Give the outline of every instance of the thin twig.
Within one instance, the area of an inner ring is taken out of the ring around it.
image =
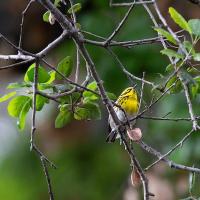
[[[157,160],[147,167],[146,166],[145,170],[148,170],[159,162],[164,158],[171,154],[172,152],[180,146],[182,146],[185,141],[186,140],[187,140],[194,131],[193,129],[185,135],[178,143],[171,148],[170,149],[168,152],[163,155]]]
[[[132,4],[129,8],[125,15],[118,25],[114,30],[112,34],[108,37],[104,43],[104,46],[107,46],[113,38],[117,35],[124,24],[128,18],[131,12],[134,7],[134,4]]]
[[[37,93],[38,77],[38,72],[39,64],[39,60],[36,60],[34,70],[34,76],[33,91],[32,109],[32,121],[31,132],[30,147],[31,152],[33,149],[34,141],[34,137],[36,129],[36,99]]]
[[[54,196],[52,188],[50,176],[48,170],[48,168],[46,164],[46,161],[42,155],[40,158],[43,168],[47,183],[48,187],[48,191],[50,199],[50,200],[54,200]]]
[[[4,66],[0,67],[0,70],[8,69],[13,68],[15,68],[21,65],[27,64],[34,61],[36,59],[29,59],[31,60],[26,60],[16,63]]]
[[[31,5],[35,0],[30,0],[27,5],[23,12],[22,11],[22,15],[20,27],[20,31],[19,42],[18,46],[21,50],[22,44],[23,30],[24,23],[24,19],[27,12]],[[22,52],[19,51],[18,53],[20,54]]]
[[[199,173],[200,175],[200,170],[199,168],[191,167],[179,164],[176,163],[164,157],[163,159],[162,157],[162,162],[163,161],[171,168],[178,169],[176,170],[181,170],[185,171]],[[153,155],[159,158],[163,156],[162,155],[162,154],[155,149],[144,142],[142,141],[138,141],[137,144],[143,149]]]
[[[148,4],[152,4],[153,2],[153,0],[145,1],[137,1],[133,0],[135,1],[128,3],[112,3],[113,0],[110,0],[110,6],[113,7],[125,7],[130,6],[134,4],[135,5]]]
[[[116,54],[109,48],[106,49],[109,51],[109,52],[118,63],[122,70],[126,75],[129,79],[136,80],[140,81],[152,86],[153,87],[155,87],[154,83],[149,81],[147,81],[144,79],[138,77],[132,74],[128,71],[127,71],[125,67],[120,60]]]

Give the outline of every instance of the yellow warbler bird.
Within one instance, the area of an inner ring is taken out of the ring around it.
[[[119,106],[114,106],[114,109],[118,118],[121,122],[126,122],[128,117],[128,119],[130,119],[134,117],[138,112],[139,106],[139,102],[136,90],[132,87],[129,87],[125,89],[118,98],[116,102],[115,103]],[[107,142],[114,142],[116,138],[117,138],[121,137],[117,134],[116,130],[117,128],[111,116],[109,116],[109,120],[108,118],[110,132],[107,138]],[[136,121],[132,121],[130,125],[134,125]],[[125,111],[126,113],[126,114],[124,113]]]

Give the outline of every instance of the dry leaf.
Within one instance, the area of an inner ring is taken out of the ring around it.
[[[141,183],[140,175],[139,174],[137,170],[135,169],[134,168],[131,174],[131,182],[134,187],[138,187]]]
[[[128,137],[133,141],[139,141],[142,137],[142,133],[140,128],[136,128],[134,129],[128,129],[127,132]]]

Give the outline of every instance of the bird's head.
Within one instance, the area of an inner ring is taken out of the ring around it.
[[[137,99],[137,93],[135,89],[133,88],[135,87],[129,87],[125,89],[120,96],[127,96],[132,97],[136,99]]]

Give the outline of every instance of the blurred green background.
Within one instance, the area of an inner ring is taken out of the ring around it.
[[[54,121],[58,111],[58,106],[52,103],[45,107],[45,111],[37,112],[37,141],[41,149],[57,166],[58,170],[50,169],[50,174],[55,195],[55,199],[62,200],[117,200],[142,199],[141,188],[134,188],[130,183],[130,162],[127,153],[119,143],[109,144],[105,142],[107,131],[107,114],[102,106],[102,117],[101,121],[79,122],[75,121],[60,130],[54,128]],[[30,117],[27,121],[27,129],[22,133],[16,129],[16,121],[8,117],[5,104],[0,104],[0,199],[11,200],[43,200],[48,199],[46,182],[39,159],[34,153],[29,151]],[[130,72],[137,76],[142,77],[142,72],[146,72],[146,79],[159,83],[163,81],[162,75],[166,75],[165,68],[169,61],[159,53],[161,47],[156,44],[150,45],[136,46],[130,49],[118,48],[112,48]],[[88,0],[82,1],[82,10],[78,14],[78,21],[83,29],[104,37],[108,37],[125,13],[127,8],[110,8],[107,1],[98,0],[94,1]],[[164,200],[180,199],[188,196],[188,173],[169,169],[165,164],[159,163],[147,173],[150,181],[150,191],[156,195],[155,199]],[[191,128],[191,124],[184,122],[169,122],[148,120],[144,119],[137,122],[137,126],[142,129],[144,140],[161,152],[166,152],[184,136]],[[27,51],[38,52],[62,32],[57,24],[52,26],[42,21],[42,14],[46,11],[35,2],[25,18],[25,30],[23,46]],[[124,88],[131,85],[113,58],[103,48],[87,45],[88,49],[107,90],[119,95]],[[27,1],[23,0],[0,1],[0,32],[17,44],[19,35],[21,14],[26,5]],[[130,40],[148,38],[156,36],[152,28],[152,23],[142,7],[136,6],[120,34],[115,38],[121,40]],[[171,111],[170,117],[188,117],[186,102],[182,93],[177,95],[169,95],[153,107],[150,114],[156,116],[163,116]],[[197,132],[182,147],[174,152],[170,158],[179,163],[192,166],[200,167],[200,139]],[[178,28],[171,22],[167,11],[169,6],[175,7],[186,19],[195,18],[200,18],[199,8],[186,0],[182,2],[169,0],[159,2],[160,9],[174,30]],[[4,94],[7,83],[22,80],[23,75],[28,66],[21,66],[17,69],[0,72],[0,95]],[[55,65],[62,58],[68,55],[75,57],[75,47],[70,41],[66,41],[49,54],[48,61]],[[135,146],[138,158],[144,168],[151,163],[155,158]],[[16,53],[0,40],[0,54]],[[144,103],[149,103],[152,97],[151,88],[145,85]],[[200,98],[198,97],[194,101],[196,114],[200,114],[199,106]],[[192,194],[200,196],[198,184],[199,178],[197,177],[197,183]],[[85,71],[85,64],[80,65],[83,79]],[[8,62],[0,61],[2,67]],[[139,91],[141,85],[135,82]],[[86,35],[89,39],[93,37]]]

